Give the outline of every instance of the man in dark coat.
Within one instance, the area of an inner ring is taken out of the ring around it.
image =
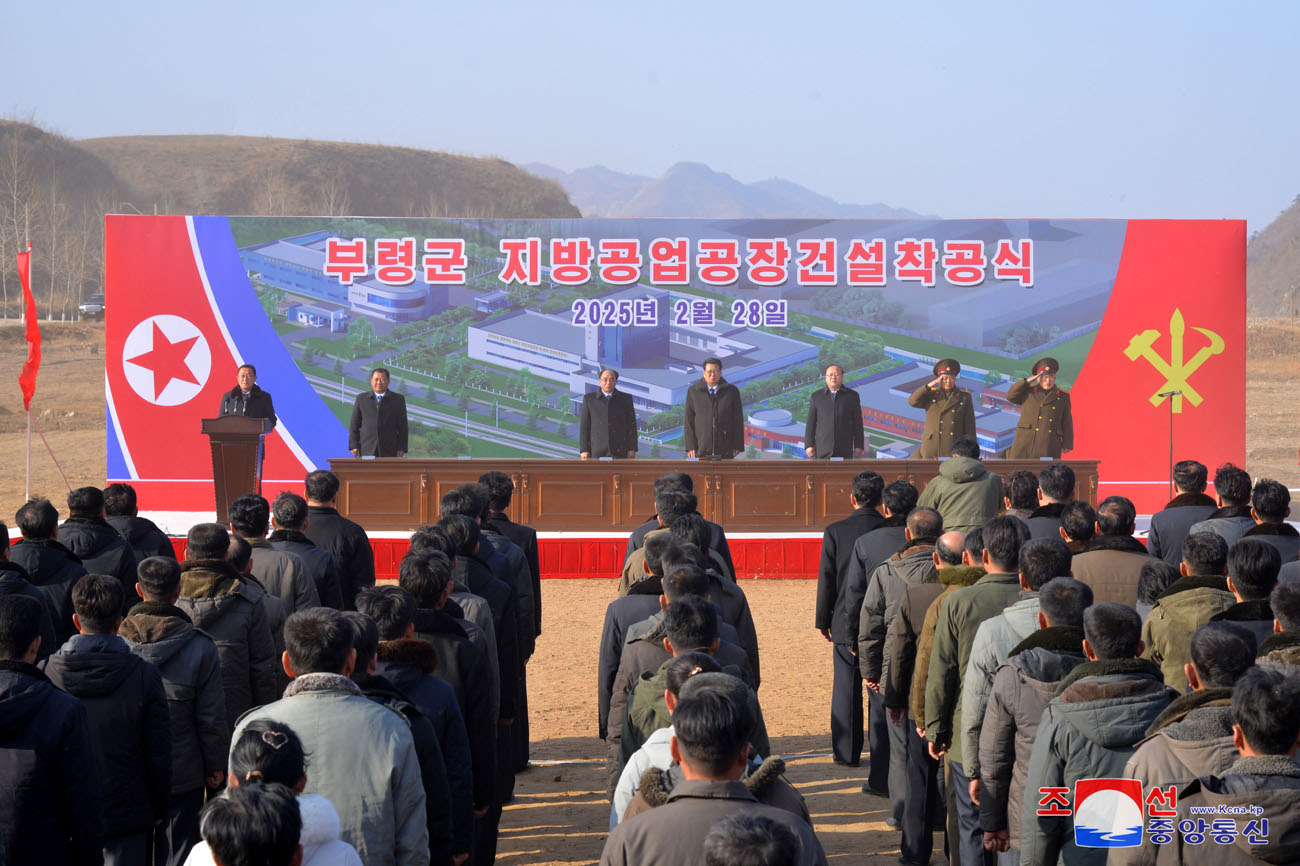
[[[79,558],[88,573],[107,574],[116,577],[122,585],[124,598],[127,608],[138,601],[134,588],[138,562],[131,547],[106,520],[103,491],[95,487],[82,487],[68,493],[69,517],[59,529],[59,540]]]
[[[1211,621],[1231,622],[1251,632],[1258,646],[1273,635],[1274,614],[1269,603],[1270,596],[1279,579],[1281,560],[1276,548],[1258,539],[1240,540],[1229,549],[1227,587],[1238,603],[1211,617]]]
[[[38,653],[37,661],[42,660],[58,648],[58,639],[54,626],[54,614],[46,596],[29,581],[27,571],[17,564],[9,561],[8,527],[0,520],[0,596],[15,594],[27,596],[40,603],[39,632],[42,645]]]
[[[43,669],[54,685],[83,701],[88,712],[100,785],[104,827],[103,851],[106,864],[148,863],[153,827],[168,817],[171,789],[171,726],[166,693],[157,668],[132,654],[126,642],[116,633],[122,620],[122,589],[115,577],[88,573],[73,586],[74,618],[80,632],[43,663]]]
[[[602,628],[598,658],[598,733],[602,740],[607,739],[608,733],[606,726],[613,686],[626,640],[628,628],[661,611],[660,596],[664,593],[663,581],[662,554],[672,542],[669,532],[648,537],[644,545],[646,576],[632,584],[627,594],[609,603]]]
[[[540,637],[542,620],[541,607],[542,596],[540,564],[537,533],[532,527],[512,521],[505,512],[510,507],[515,485],[509,476],[501,472],[491,471],[480,476],[479,481],[487,490],[490,510],[487,525],[516,544],[523,550],[528,563],[533,585],[533,591],[535,626],[534,633]]]
[[[354,456],[403,457],[408,449],[407,411],[404,396],[397,392],[389,390],[390,374],[385,368],[374,368],[370,378],[371,390],[356,395],[349,425],[349,448]]]
[[[1215,532],[1223,537],[1230,547],[1246,532],[1255,527],[1255,521],[1251,514],[1252,479],[1248,473],[1230,463],[1225,463],[1216,470],[1214,481],[1218,507],[1205,519],[1191,527],[1189,532]]]
[[[1074,447],[1070,393],[1056,387],[1056,380],[1059,364],[1054,358],[1044,357],[1034,363],[1031,376],[1017,381],[1007,390],[1007,400],[1022,407],[1013,443],[1007,455],[1008,459],[1034,459],[1044,457],[1059,458]]]
[[[138,562],[152,556],[160,556],[176,559],[175,550],[170,539],[153,521],[139,516],[136,493],[131,485],[119,482],[104,488],[104,508],[107,521],[132,548]]]
[[[355,595],[362,589],[374,586],[376,582],[373,551],[365,530],[358,524],[340,515],[337,509],[337,502],[340,485],[337,476],[326,470],[315,470],[306,477],[305,490],[308,507],[308,524],[302,531],[312,543],[330,553],[334,560],[338,571],[344,609],[355,609]]]
[[[710,529],[709,550],[717,553],[723,560],[727,568],[727,573],[734,576],[736,573],[724,531],[720,525],[711,521],[706,521]],[[647,535],[663,527],[656,514],[652,514],[648,520],[635,528],[629,536],[624,555],[625,562],[644,542]],[[693,480],[690,474],[685,472],[672,472],[659,477],[654,483],[653,490],[656,499],[663,490],[674,487],[693,493]]]
[[[102,830],[100,785],[87,713],[84,704],[56,688],[34,664],[39,651],[41,603],[17,594],[0,596],[0,840],[8,863],[38,863],[53,866],[94,866],[102,862]]]
[[[1286,486],[1274,480],[1265,478],[1256,482],[1251,495],[1252,516],[1257,525],[1245,532],[1242,538],[1259,538],[1276,547],[1280,553],[1284,570],[1281,577],[1286,578],[1291,574],[1287,567],[1300,556],[1300,533],[1285,520],[1290,514],[1290,493]]]
[[[606,369],[600,373],[598,390],[589,392],[584,396],[581,409],[579,446],[581,459],[608,457],[619,458],[634,458],[637,451],[637,431],[635,411],[631,395],[617,390],[618,371]]]
[[[222,416],[229,415],[238,415],[269,420],[271,428],[276,426],[277,420],[271,395],[256,385],[257,375],[255,367],[250,364],[244,364],[237,369],[237,385],[228,392],[223,394],[218,414]]]
[[[119,631],[134,654],[158,668],[168,699],[172,736],[172,786],[167,821],[154,832],[154,861],[157,866],[180,866],[200,839],[199,820],[205,790],[217,792],[225,781],[229,736],[218,649],[212,637],[194,626],[188,615],[175,604],[180,594],[180,566],[174,558],[152,557],[142,562],[138,572],[138,593],[146,600],[131,608]]]
[[[1152,516],[1147,538],[1147,548],[1150,554],[1176,566],[1181,563],[1181,542],[1189,533],[1192,526],[1209,517],[1217,508],[1215,500],[1204,493],[1207,486],[1208,472],[1206,465],[1194,460],[1183,460],[1173,466],[1174,483],[1178,493],[1163,509]]]
[[[1060,538],[1061,515],[1065,508],[1075,498],[1075,473],[1065,462],[1050,463],[1039,472],[1038,483],[1039,505],[1030,514],[1026,522],[1030,530],[1031,539],[1046,538]]]
[[[722,361],[715,356],[704,360],[702,379],[687,389],[684,408],[684,447],[689,458],[714,459],[732,459],[744,450],[744,439],[742,401],[739,389],[722,378]]]
[[[908,398],[909,406],[926,410],[925,424],[917,457],[930,459],[949,455],[955,442],[964,438],[977,439],[972,396],[970,392],[956,388],[956,382],[962,366],[955,359],[945,358],[937,362],[932,369],[936,379],[917,388]]]
[[[343,610],[343,600],[338,570],[333,557],[329,552],[316,545],[305,532],[309,524],[308,504],[304,498],[285,490],[280,494],[272,505],[272,521],[275,528],[266,539],[273,549],[294,554],[303,562],[313,579],[321,605]]]
[[[53,619],[55,633],[60,643],[76,632],[72,619],[71,588],[86,571],[79,557],[58,541],[58,512],[48,500],[38,498],[25,503],[16,513],[16,521],[23,538],[9,549],[9,557],[12,562],[24,569],[30,582],[44,594]]]
[[[827,367],[824,374],[826,388],[811,394],[804,439],[807,457],[821,459],[835,457],[845,458],[860,457],[864,454],[864,433],[860,400],[857,392],[844,386],[843,367],[834,364]]]

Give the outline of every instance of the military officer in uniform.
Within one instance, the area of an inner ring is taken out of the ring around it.
[[[1073,449],[1073,433],[1070,394],[1056,387],[1056,380],[1059,364],[1055,358],[1043,357],[1033,364],[1031,377],[1021,379],[1011,386],[1007,393],[1007,400],[1023,407],[1013,443],[1007,455],[1008,459],[1033,459],[1045,457],[1059,458],[1062,453]]]
[[[962,438],[977,438],[972,396],[970,392],[956,388],[956,383],[961,367],[955,359],[947,358],[939,361],[933,366],[934,380],[917,388],[908,398],[909,405],[926,411],[924,430],[918,456],[924,458],[948,457],[954,443]]]

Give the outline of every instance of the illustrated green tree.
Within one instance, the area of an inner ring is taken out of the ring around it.
[[[654,459],[658,459],[662,457],[662,446],[658,441],[654,441],[651,446],[649,454],[650,458]]]
[[[987,385],[996,385],[1001,381],[1002,375],[998,370],[990,369],[984,377],[984,383]]]
[[[746,448],[745,454],[747,459],[757,459],[759,456],[759,449],[751,442]]]
[[[336,358],[333,367],[333,372],[337,375],[342,376],[344,373],[344,365],[341,358]]]

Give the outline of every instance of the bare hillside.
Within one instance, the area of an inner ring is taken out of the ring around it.
[[[1247,250],[1247,297],[1249,314],[1256,316],[1292,315],[1293,307],[1300,312],[1300,214],[1300,195],[1295,201],[1249,243]]]

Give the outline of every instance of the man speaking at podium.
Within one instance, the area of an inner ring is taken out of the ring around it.
[[[219,416],[238,415],[269,420],[271,429],[276,426],[277,419],[273,406],[271,395],[256,385],[257,375],[255,366],[246,363],[237,369],[237,386],[223,394],[219,412]]]
[[[389,389],[390,373],[385,368],[374,368],[370,378],[371,391],[357,394],[349,427],[349,448],[354,456],[403,457],[408,447],[407,409],[403,395]]]

